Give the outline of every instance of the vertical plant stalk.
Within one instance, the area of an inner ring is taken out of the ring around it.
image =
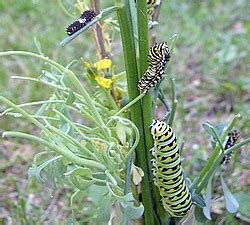
[[[127,79],[129,99],[131,101],[137,97],[140,94],[137,88],[138,78],[137,64],[136,57],[136,53],[134,37],[134,33],[131,14],[130,7],[130,0],[124,0],[125,5],[118,9],[118,20],[120,27],[123,49],[124,59]],[[155,224],[154,215],[153,203],[151,193],[151,186],[149,181],[148,172],[148,165],[147,158],[145,154],[146,146],[144,136],[142,116],[142,111],[140,102],[138,100],[131,108],[131,118],[132,122],[136,125],[140,132],[141,136],[140,140],[136,149],[136,156],[137,164],[141,167],[145,174],[142,180],[141,185],[142,195],[142,199],[145,211],[144,212],[145,224]],[[118,0],[115,3],[119,4]]]
[[[151,171],[151,166],[150,159],[152,158],[151,154],[149,150],[153,147],[153,142],[149,127],[153,120],[153,106],[151,92],[148,92],[142,100],[142,110],[143,126],[145,142],[145,147],[143,152],[140,152],[140,157],[143,157],[144,161],[146,159],[147,170],[144,170],[145,176],[149,181],[149,186],[151,193],[150,197],[152,198],[154,208],[156,208],[156,212],[152,211],[151,214],[154,214],[154,224],[159,224],[161,220],[165,220],[166,213],[164,209],[161,205],[160,200],[161,199],[158,188],[153,184],[153,177]],[[148,24],[147,5],[147,1],[137,1],[137,10],[138,32],[139,60],[138,65],[139,77],[143,76],[143,75],[146,70],[148,66],[147,60],[148,58],[148,50],[149,46],[148,45],[149,39]],[[144,193],[141,194],[144,195]]]
[[[107,52],[104,44],[104,40],[102,28],[99,22],[97,22],[94,27],[93,25],[93,30],[94,38],[95,42],[98,54],[99,54],[99,58],[102,59],[108,57],[109,57],[109,53]],[[100,0],[92,0],[92,7],[94,11],[98,14],[100,13]]]

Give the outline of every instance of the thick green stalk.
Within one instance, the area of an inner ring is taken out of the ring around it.
[[[124,0],[125,6],[118,10],[118,19],[121,33],[123,49],[124,59],[127,78],[129,98],[131,102],[135,98],[140,94],[137,88],[138,78],[137,64],[136,57],[136,53],[134,37],[134,33],[131,14],[130,9],[130,0]],[[153,204],[151,196],[151,189],[149,181],[148,172],[147,159],[145,156],[145,151],[146,147],[145,143],[144,136],[141,105],[138,100],[131,108],[131,118],[132,122],[136,125],[141,135],[140,140],[136,149],[137,164],[142,168],[145,173],[141,184],[143,205],[145,210],[144,214],[145,220],[145,224],[154,224],[153,208]]]
[[[151,171],[151,166],[150,159],[152,158],[151,154],[149,150],[153,147],[153,142],[149,127],[152,122],[153,118],[153,108],[151,92],[148,92],[146,96],[142,100],[142,110],[143,124],[145,143],[145,147],[144,152],[141,153],[141,156],[147,160],[147,171],[144,171],[149,180],[149,188],[151,188],[151,196],[147,196],[153,198],[154,202],[153,203],[156,208],[157,213],[152,211],[151,214],[155,213],[154,224],[160,223],[160,221],[166,221],[166,213],[161,205],[160,201],[160,197],[158,188],[153,184],[153,179]],[[148,47],[149,49],[148,42],[149,42],[148,37],[149,36],[148,29],[147,3],[147,1],[143,0],[141,1],[137,1],[137,11],[138,31],[138,35],[139,57],[140,61],[138,63],[139,77],[143,76],[148,66],[147,60],[148,58]]]

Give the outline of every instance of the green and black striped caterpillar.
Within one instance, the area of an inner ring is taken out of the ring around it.
[[[150,7],[154,7],[160,4],[161,2],[161,0],[147,0],[147,4],[148,8]],[[135,4],[136,2],[136,0],[135,0]]]
[[[138,89],[139,89],[141,93],[147,93],[150,88],[155,86],[162,78],[162,77],[165,72],[165,67],[170,58],[170,52],[168,46],[166,42],[161,42],[163,43],[156,43],[149,49],[148,56],[148,60],[149,66],[139,82],[138,83]]]
[[[154,158],[151,160],[153,167],[154,183],[159,189],[160,194],[162,198],[162,202],[163,206],[168,213],[173,217],[181,217],[185,216],[192,207],[192,203],[191,194],[184,178],[183,171],[181,164],[180,155],[177,143],[176,137],[171,127],[164,122],[158,120],[154,120],[150,127],[151,133],[153,137],[154,141],[154,147],[150,150]]]
[[[235,145],[238,141],[240,137],[240,132],[236,130],[231,131],[228,135],[228,138],[224,148],[226,150],[230,148]],[[232,154],[233,153],[228,153],[230,154],[225,155],[225,157],[224,157],[222,162],[226,163],[224,164],[229,164],[231,160]]]
[[[155,10],[155,6],[156,8],[159,4],[160,6],[161,0],[147,0],[147,13],[149,17],[149,20],[152,21],[152,17],[153,17]],[[137,1],[135,0],[135,4]]]

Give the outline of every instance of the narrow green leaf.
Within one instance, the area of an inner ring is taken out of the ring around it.
[[[205,190],[205,195],[204,197],[206,206],[203,208],[203,212],[207,219],[211,220],[211,205],[212,189],[212,182],[213,176],[211,176],[208,182],[206,192]]]
[[[221,142],[220,137],[219,137],[216,129],[211,123],[207,122],[203,124],[202,125],[206,131],[210,134],[215,141],[219,143],[221,149],[224,149],[223,144]]]
[[[44,183],[46,181],[42,178],[41,174],[42,170],[46,167],[51,163],[54,161],[58,160],[58,159],[62,158],[62,156],[59,156],[55,157],[51,159],[46,161],[37,167],[33,167],[29,168],[28,173],[29,176],[31,177],[35,177],[40,183]]]
[[[32,38],[34,39],[35,45],[37,49],[39,54],[42,55],[43,55],[40,42],[38,41],[36,37]]]
[[[207,122],[201,125],[203,126],[203,127],[207,132],[208,133],[212,136],[214,137],[213,125],[211,123]]]
[[[195,218],[197,222],[197,225],[200,224],[204,224],[208,221],[203,212],[203,209],[199,207],[195,207]]]
[[[48,71],[44,70],[42,70],[41,76],[43,76],[47,78],[46,80],[48,80],[48,79],[55,82],[58,82],[58,78],[55,76],[56,75]]]
[[[221,177],[221,182],[224,194],[225,200],[226,208],[228,211],[228,212],[232,213],[236,213],[239,208],[239,204],[230,191],[225,182],[222,176]]]
[[[206,206],[205,200],[199,195],[194,192],[193,194],[192,192],[192,199],[198,206],[202,208]]]
[[[65,174],[66,175],[70,175],[70,178],[73,184],[80,190],[86,190],[87,186],[88,187],[95,183],[94,182],[91,170],[87,168],[83,168],[79,167]]]
[[[71,91],[70,92],[67,98],[66,103],[66,104],[71,106],[74,102],[76,98],[74,93]]]
[[[126,143],[126,130],[124,125],[119,121],[118,121],[116,125],[116,131],[118,139],[121,141],[122,145],[125,145]]]

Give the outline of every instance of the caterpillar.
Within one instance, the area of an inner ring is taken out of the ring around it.
[[[155,10],[156,5],[157,6],[160,5],[161,1],[162,0],[147,0],[147,13],[149,17],[149,18],[151,21]],[[136,0],[135,0],[135,2],[136,4]]]
[[[148,54],[148,60],[149,66],[138,83],[138,89],[139,89],[141,93],[147,93],[151,87],[154,87],[162,78],[162,76],[165,72],[165,67],[170,58],[170,52],[168,46],[166,42],[161,42],[163,43],[156,43],[149,49]]]
[[[228,135],[228,138],[224,148],[226,150],[234,146],[238,141],[240,137],[240,132],[236,130],[231,131]],[[229,164],[231,160],[232,154],[233,153],[228,153],[230,154],[225,155],[223,159],[222,163],[224,162],[225,164]]]
[[[96,13],[92,10],[87,10],[83,12],[79,19],[75,21],[66,28],[66,31],[68,35],[72,35],[84,27],[91,21],[96,17]]]
[[[154,158],[151,160],[153,168],[154,183],[158,188],[162,199],[161,199],[163,206],[168,213],[173,217],[181,217],[185,216],[192,207],[192,203],[191,194],[184,178],[176,136],[171,127],[164,122],[159,120],[154,120],[150,126],[151,133],[153,137],[154,141],[154,147],[150,150]]]
[[[150,7],[155,6],[160,4],[161,0],[147,0],[147,5]],[[136,0],[135,0],[135,4],[136,2]]]

